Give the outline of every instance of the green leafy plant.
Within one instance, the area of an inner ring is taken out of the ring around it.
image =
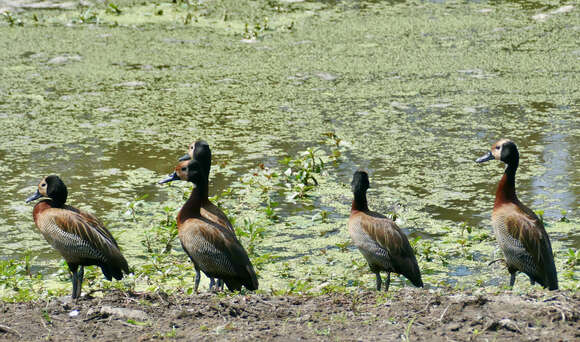
[[[246,241],[245,246],[250,256],[254,255],[256,246],[259,242],[264,236],[265,229],[261,226],[259,226],[253,221],[249,219],[245,218],[243,221],[243,225],[239,225],[235,227],[236,235]]]

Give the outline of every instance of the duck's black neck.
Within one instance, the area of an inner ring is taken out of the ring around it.
[[[366,190],[355,190],[353,194],[354,194],[354,197],[351,208],[351,211],[368,211],[368,207],[366,195]]]
[[[49,197],[49,199],[44,201],[48,202],[51,207],[56,208],[62,208],[65,206],[66,198],[62,199],[64,198],[56,197],[56,196],[54,197]]]
[[[51,206],[55,208],[63,208],[65,204],[65,202],[59,201],[53,199],[51,202]]]
[[[179,224],[190,218],[195,217],[201,217],[200,210],[203,205],[208,202],[208,189],[207,182],[200,182],[192,191],[189,198],[183,206],[178,215]]]
[[[518,158],[507,165],[503,176],[499,183],[496,193],[495,206],[499,206],[503,203],[510,202],[515,202],[517,199],[515,188],[515,181],[517,168],[519,163]]]

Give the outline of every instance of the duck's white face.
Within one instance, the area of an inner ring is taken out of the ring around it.
[[[496,160],[501,160],[501,154],[504,144],[511,142],[511,140],[507,139],[501,139],[494,144],[491,149],[491,152],[493,156]]]
[[[193,158],[193,154],[195,149],[195,142],[192,142],[189,146],[188,151],[188,155],[189,153],[190,158]]]
[[[188,165],[189,161],[181,161],[175,168],[175,172],[179,178],[180,179],[184,181],[187,181],[188,177]]]
[[[44,177],[40,182],[38,186],[38,191],[42,196],[47,197],[47,190],[48,186],[47,184],[46,177]]]

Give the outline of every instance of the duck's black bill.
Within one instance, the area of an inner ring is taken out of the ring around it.
[[[477,159],[476,160],[477,163],[482,163],[490,160],[495,159],[491,152],[492,151],[488,151],[485,155]]]
[[[180,180],[180,179],[177,174],[177,173],[174,172],[167,178],[158,182],[158,184],[162,184],[178,180]]]
[[[34,194],[28,197],[25,201],[27,203],[28,203],[37,199],[43,196],[42,195],[38,190],[37,190]]]
[[[185,155],[179,158],[178,161],[181,161],[190,160],[191,158],[189,154],[185,154]]]

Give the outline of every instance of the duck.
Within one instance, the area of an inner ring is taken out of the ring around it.
[[[207,172],[208,185],[209,183],[209,175],[211,167],[211,150],[208,143],[202,139],[191,143],[188,147],[188,152],[177,160],[182,161],[186,161],[194,159],[199,161]],[[206,198],[203,202],[200,210],[202,217],[226,227],[233,232],[235,238],[237,239],[234,227],[226,215],[221,209]],[[220,292],[223,288],[223,281],[219,279],[215,282],[213,278],[210,278],[210,290],[216,285],[216,290]]]
[[[348,222],[348,229],[351,239],[367,261],[371,271],[376,274],[376,290],[380,292],[382,281],[380,271],[387,272],[385,291],[389,289],[391,271],[401,274],[409,280],[417,287],[423,287],[421,273],[413,250],[406,236],[395,222],[383,215],[369,210],[367,201],[366,192],[370,186],[368,172],[359,170],[354,173],[351,184],[354,197]]]
[[[61,179],[56,174],[42,178],[35,193],[26,199],[26,204],[43,197],[48,198],[38,202],[33,208],[33,218],[37,227],[48,243],[62,255],[65,260],[72,275],[72,298],[76,299],[80,297],[84,273],[84,266],[96,265],[100,267],[106,279],[110,281],[114,278],[120,281],[123,277],[123,273],[129,274],[129,266],[115,239],[98,218],[92,214],[66,204],[68,193],[67,187]]]
[[[493,144],[491,150],[476,160],[477,164],[493,160],[498,160],[506,164],[506,168],[497,188],[492,215],[492,224],[497,241],[504,255],[506,264],[510,275],[510,287],[514,286],[517,272],[523,272],[528,276],[532,285],[536,282],[552,291],[558,289],[557,273],[549,237],[542,222],[532,210],[520,202],[516,194],[515,184],[516,174],[519,164],[519,152],[515,143],[508,139],[501,139]]]
[[[192,182],[194,187],[189,198],[180,210],[177,216],[178,235],[184,250],[194,265],[196,272],[194,291],[198,291],[201,270],[211,279],[215,278],[223,280],[230,291],[240,291],[243,286],[251,291],[258,290],[259,284],[256,273],[246,251],[230,229],[216,222],[202,216],[201,211],[202,203],[207,200],[208,187],[207,172],[200,161],[194,159],[189,161],[182,161],[176,167],[174,172],[168,178],[161,181],[163,183],[179,180]]]
[[[178,161],[198,160],[207,172],[208,185],[209,183],[209,175],[211,167],[211,150],[209,144],[203,140],[199,140],[189,144],[188,153],[181,157]],[[201,215],[207,219],[227,228],[233,232],[235,237],[235,229],[225,213],[221,209],[206,198],[202,204],[201,211]]]

